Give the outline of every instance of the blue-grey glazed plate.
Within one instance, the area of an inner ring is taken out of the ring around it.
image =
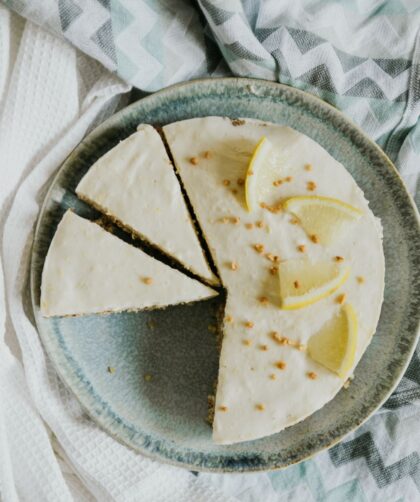
[[[367,419],[391,393],[405,370],[417,340],[420,295],[419,262],[420,237],[418,214],[397,172],[385,154],[338,111],[313,96],[283,85],[248,79],[214,79],[187,83],[169,88],[139,101],[116,114],[87,136],[68,158],[53,181],[39,217],[33,249],[31,277],[34,310],[41,339],[60,376],[77,397],[93,419],[117,439],[150,457],[195,470],[222,471],[251,471],[281,468],[302,460],[334,444]],[[314,139],[347,168],[364,191],[374,213],[383,220],[386,263],[385,298],[377,332],[355,372],[355,378],[348,390],[343,390],[329,403],[310,417],[278,434],[262,439],[230,446],[219,446],[212,443],[210,426],[206,423],[207,399],[217,374],[218,360],[214,334],[207,327],[216,322],[216,310],[223,303],[220,299],[158,311],[72,318],[43,319],[39,312],[40,280],[44,258],[57,224],[67,207],[93,219],[95,213],[75,198],[74,188],[93,162],[133,131],[139,123],[164,124],[188,118],[209,115],[251,117],[291,126]],[[144,374],[152,374],[152,380],[146,382]],[[114,373],[107,372],[108,367],[116,368]]]

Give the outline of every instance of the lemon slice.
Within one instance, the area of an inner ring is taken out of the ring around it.
[[[326,245],[339,238],[348,229],[348,225],[359,218],[363,213],[358,209],[338,199],[319,196],[299,196],[290,198],[284,202],[283,207],[288,211],[295,215],[299,220],[304,229],[311,237],[315,235],[320,243]]]
[[[356,314],[353,308],[349,303],[342,307],[337,315],[325,323],[319,331],[311,337],[308,343],[308,353],[311,358],[344,379],[352,368],[354,364],[358,337],[358,323]]]
[[[259,187],[260,183],[260,179],[265,169],[270,163],[270,159],[272,152],[272,144],[264,135],[259,141],[256,146],[251,157],[248,167],[245,180],[245,192],[246,206],[249,212],[254,211],[258,206],[258,199],[260,192]]]
[[[291,310],[303,308],[316,302],[330,295],[342,285],[348,279],[350,271],[350,267],[337,264],[329,261],[312,263],[306,260],[290,260],[279,263],[279,273],[281,309],[286,310]]]

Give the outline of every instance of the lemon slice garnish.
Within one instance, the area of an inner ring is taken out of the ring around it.
[[[290,260],[279,263],[280,301],[280,308],[286,310],[300,309],[310,305],[330,295],[335,291],[348,279],[350,271],[350,267],[327,261],[312,263],[306,260]]]
[[[245,192],[246,206],[249,212],[254,211],[258,206],[258,199],[260,192],[259,188],[261,176],[267,165],[269,165],[272,151],[272,144],[264,135],[256,145],[248,165],[245,181]]]
[[[322,365],[344,379],[352,368],[354,364],[358,337],[358,323],[356,314],[353,308],[349,303],[342,307],[337,315],[325,323],[319,331],[310,338],[307,347],[309,356],[315,361]]]
[[[319,242],[325,245],[329,244],[335,240],[347,230],[350,223],[358,219],[363,213],[358,209],[338,199],[319,196],[298,196],[290,198],[284,202],[283,207],[294,215],[299,219],[302,226],[310,237],[317,236]]]

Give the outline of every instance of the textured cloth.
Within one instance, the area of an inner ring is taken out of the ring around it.
[[[139,500],[143,501],[226,500],[230,497],[245,501],[310,500],[323,501],[420,500],[420,353],[418,348],[402,382],[381,410],[353,434],[334,447],[301,464],[280,472],[242,475],[193,474],[145,459],[112,440],[85,416],[74,397],[62,386],[44,353],[31,317],[27,292],[28,257],[33,227],[47,180],[87,131],[124,103],[119,97],[132,85],[147,93],[179,81],[201,76],[240,75],[276,80],[312,92],[344,111],[378,143],[396,163],[412,194],[419,195],[420,153],[420,8],[417,0],[359,1],[197,0],[196,5],[185,0],[78,0],[9,0],[4,3],[44,29],[40,29],[0,7],[0,196],[1,256],[5,286],[0,292],[0,325],[10,345],[16,332],[25,370],[4,344],[0,342],[0,492],[3,500]],[[64,38],[117,75],[112,77],[102,66],[58,39]]]

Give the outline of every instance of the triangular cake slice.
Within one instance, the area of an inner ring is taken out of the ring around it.
[[[76,192],[78,196],[109,216],[119,225],[157,247],[162,251],[176,260],[189,270],[210,283],[217,284],[218,281],[209,267],[198,239],[176,176],[161,138],[157,131],[150,125],[140,125],[137,131],[108,152],[93,165],[77,186]]]
[[[161,308],[165,306],[192,302],[216,296],[217,292],[195,280],[155,259],[142,251],[121,240],[95,223],[85,219],[68,210],[59,224],[50,246],[43,268],[41,292],[41,313],[45,316],[67,316]]]
[[[278,432],[312,414],[335,396],[353,370],[375,332],[383,299],[384,277],[384,258],[381,239],[381,226],[369,208],[362,192],[346,169],[313,140],[291,128],[249,119],[232,120],[220,117],[205,117],[170,124],[163,129],[177,169],[227,292],[227,296],[213,426],[213,438],[216,443],[228,444],[255,439]],[[349,277],[337,293],[299,310],[282,310],[280,302],[278,266],[282,260],[295,260],[305,258],[311,261],[342,262],[351,268]],[[295,216],[281,206],[288,198],[307,194],[338,199],[359,209],[362,215],[357,222],[357,227],[329,246],[323,246],[316,237],[307,234]],[[337,314],[343,301],[351,303],[359,320],[358,340],[354,363],[342,378],[311,359],[306,349],[309,339]],[[261,199],[252,213],[247,210],[245,194],[247,175],[258,175],[247,170],[252,155],[263,136],[267,138],[276,150],[266,176],[261,178]],[[192,166],[191,158],[199,159]]]

